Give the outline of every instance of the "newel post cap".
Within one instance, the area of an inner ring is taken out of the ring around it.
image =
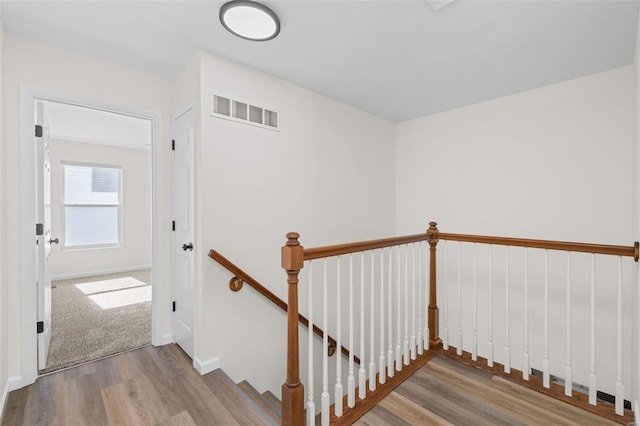
[[[297,232],[288,232],[286,245],[282,247],[281,252],[282,268],[288,271],[298,271],[303,268],[304,260],[304,248],[300,244],[298,240],[300,236]]]
[[[438,237],[439,231],[437,227],[437,222],[432,221],[430,222],[429,223],[429,227],[427,230],[428,239],[429,243],[433,246],[437,244],[439,240]]]

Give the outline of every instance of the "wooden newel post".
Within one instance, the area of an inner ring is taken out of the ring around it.
[[[294,426],[304,425],[304,387],[300,381],[299,366],[298,307],[298,275],[304,264],[304,250],[298,240],[300,234],[293,232],[287,234],[287,244],[281,248],[281,260],[283,269],[287,272],[288,291],[287,332],[288,337],[287,350],[287,378],[282,387],[282,424]]]
[[[439,233],[436,222],[430,222],[429,227],[427,231],[430,248],[430,291],[428,311],[429,341],[429,345],[430,349],[437,349],[442,343],[439,337],[439,310],[437,305],[436,276],[436,248],[439,241],[438,236]]]

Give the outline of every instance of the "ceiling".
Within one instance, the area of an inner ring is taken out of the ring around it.
[[[96,144],[114,146],[132,149],[151,150],[152,130],[152,124],[150,120],[89,108],[48,101],[43,104],[50,138],[61,140]]]
[[[280,17],[282,28],[278,38],[265,42],[253,42],[234,37],[219,24],[218,11],[223,1],[2,1],[0,5],[4,31],[167,77],[173,77],[192,54],[201,49],[245,64],[394,122],[431,114],[626,65],[632,64],[640,0],[555,0],[453,1],[438,9],[436,0],[264,0]]]

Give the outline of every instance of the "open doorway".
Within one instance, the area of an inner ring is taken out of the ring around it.
[[[152,120],[111,111],[59,102],[37,100],[36,105],[36,123],[42,122],[41,144],[46,144],[46,151],[39,149],[37,169],[41,172],[44,159],[48,159],[50,176],[37,179],[50,185],[37,185],[37,211],[50,213],[50,233],[43,235],[38,266],[48,270],[38,272],[38,320],[47,325],[40,328],[47,337],[38,339],[39,373],[44,374],[142,346],[151,343],[152,267],[152,149],[153,125]]]

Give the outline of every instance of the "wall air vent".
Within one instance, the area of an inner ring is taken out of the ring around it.
[[[245,103],[240,102],[236,101],[233,101],[233,117],[243,120],[247,120],[247,111],[248,105]]]
[[[227,97],[217,95],[213,95],[210,115],[214,117],[222,118],[255,126],[275,130],[279,130],[279,117],[276,111],[271,110]]]
[[[231,114],[231,103],[230,99],[224,97],[218,96],[214,96],[213,105],[213,111],[217,114],[228,116],[232,115]]]
[[[252,105],[251,104],[250,109],[249,120],[255,123],[262,124],[263,124],[263,109]]]

